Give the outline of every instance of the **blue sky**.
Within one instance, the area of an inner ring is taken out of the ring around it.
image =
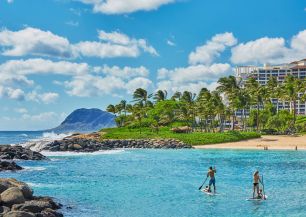
[[[238,65],[260,65],[264,63],[281,64],[294,60],[306,58],[306,2],[301,0],[272,0],[268,1],[224,0],[206,1],[202,0],[28,0],[0,0],[0,130],[35,130],[55,127],[73,110],[81,107],[105,109],[108,104],[118,102],[124,98],[131,99],[132,92],[140,86],[152,93],[158,89],[167,90],[170,96],[173,92],[187,90],[196,92],[203,87],[215,89],[219,77],[233,74],[234,67]]]

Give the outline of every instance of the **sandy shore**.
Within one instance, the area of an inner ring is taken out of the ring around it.
[[[280,135],[272,136],[268,135],[270,136],[263,136],[260,138],[247,140],[236,142],[232,142],[219,144],[194,146],[194,148],[201,149],[257,149],[262,150],[266,147],[270,150],[293,150],[297,147],[298,150],[306,150],[306,135],[300,136],[284,136]]]

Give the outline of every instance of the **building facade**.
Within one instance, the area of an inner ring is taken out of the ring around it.
[[[245,82],[249,77],[253,77],[262,85],[266,85],[271,76],[276,77],[279,83],[283,82],[286,76],[290,74],[298,78],[302,79],[306,79],[306,59],[301,60],[292,62],[288,64],[278,65],[270,65],[266,64],[260,67],[252,66],[242,66],[236,67],[236,77],[242,86],[244,86]],[[271,100],[278,110],[285,109],[290,109],[290,105],[288,102],[284,102],[277,99]],[[298,101],[296,105],[296,115],[306,115],[306,103],[304,102]],[[243,115],[241,114],[247,111],[239,111],[237,115]]]

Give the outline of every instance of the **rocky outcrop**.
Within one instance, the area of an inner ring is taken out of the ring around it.
[[[38,152],[33,151],[27,148],[23,148],[22,146],[0,145],[0,160],[17,160],[15,159],[22,160],[47,160],[48,158]]]
[[[33,192],[31,188],[25,183],[16,180],[11,178],[0,178],[0,199],[1,197],[0,204],[0,216],[7,217],[52,217],[60,217],[64,216],[59,212],[57,210],[61,208],[61,204],[55,202],[52,198],[48,197],[39,197],[33,196]]]
[[[6,161],[0,161],[0,172],[3,171],[13,171],[22,170],[23,168],[18,165],[14,162]]]
[[[193,147],[180,141],[175,139],[128,139],[122,140],[118,139],[118,140],[109,139],[100,141],[96,139],[92,139],[79,137],[68,137],[62,140],[57,140],[47,145],[44,149],[45,150],[57,152],[55,151],[61,151],[84,152],[93,152],[102,150],[106,150],[126,148],[137,148],[158,149],[174,149],[191,148]]]

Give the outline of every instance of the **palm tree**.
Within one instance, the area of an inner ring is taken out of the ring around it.
[[[158,90],[155,94],[153,98],[156,102],[162,101],[166,100],[167,96],[167,92],[166,90],[162,91],[163,90]]]
[[[302,80],[294,77],[295,76],[289,75],[287,75],[280,89],[281,94],[281,98],[285,101],[288,101],[290,105],[290,112],[293,113],[293,120],[292,124],[293,126],[295,125],[296,117],[296,105],[298,100],[300,100],[302,101],[305,94],[305,81]]]
[[[182,96],[182,93],[178,91],[176,92],[175,92],[173,96],[170,98],[173,100],[177,100],[175,99],[180,100]]]
[[[144,116],[144,106],[142,102],[137,102],[139,103],[136,103],[132,106],[133,116],[137,121],[138,119],[139,127],[140,135],[142,132],[142,120]]]
[[[237,105],[236,100],[237,95],[240,89],[239,85],[235,77],[233,76],[228,76],[230,77],[225,77],[221,78],[218,80],[219,86],[217,87],[217,91],[221,92],[219,93],[224,93],[226,98],[228,101],[230,109],[232,113],[232,130],[236,129],[235,128],[235,121],[236,117],[235,113]]]
[[[149,102],[149,98],[153,97],[152,96],[152,94],[148,94],[147,91],[141,88],[137,88],[133,94],[134,101],[140,103],[140,102],[144,104],[144,106],[147,106],[150,101]]]
[[[218,115],[220,130],[221,133],[223,130],[223,123],[225,119],[225,108],[226,108],[218,91],[212,91],[211,95],[211,99],[213,106],[215,114]]]
[[[251,101],[253,105],[256,105],[257,112],[256,115],[256,131],[259,131],[259,123],[260,125],[259,118],[259,113],[261,105],[263,106],[263,100],[265,93],[265,86],[260,85],[256,79],[252,77],[250,77],[246,82],[246,89],[249,93],[251,98]]]
[[[117,111],[114,105],[113,104],[109,104],[111,105],[108,105],[106,109],[108,111],[106,112],[114,113],[112,114],[116,115]]]
[[[125,100],[121,100],[119,104],[122,109],[122,110],[124,113],[126,117],[127,109],[127,101]]]
[[[192,93],[188,91],[184,91],[182,95],[181,100],[180,100],[187,109],[188,115],[189,116],[187,120],[186,119],[187,123],[189,118],[191,119],[191,124],[194,129],[195,117],[195,110],[194,104],[195,106],[195,100],[196,94]]]

